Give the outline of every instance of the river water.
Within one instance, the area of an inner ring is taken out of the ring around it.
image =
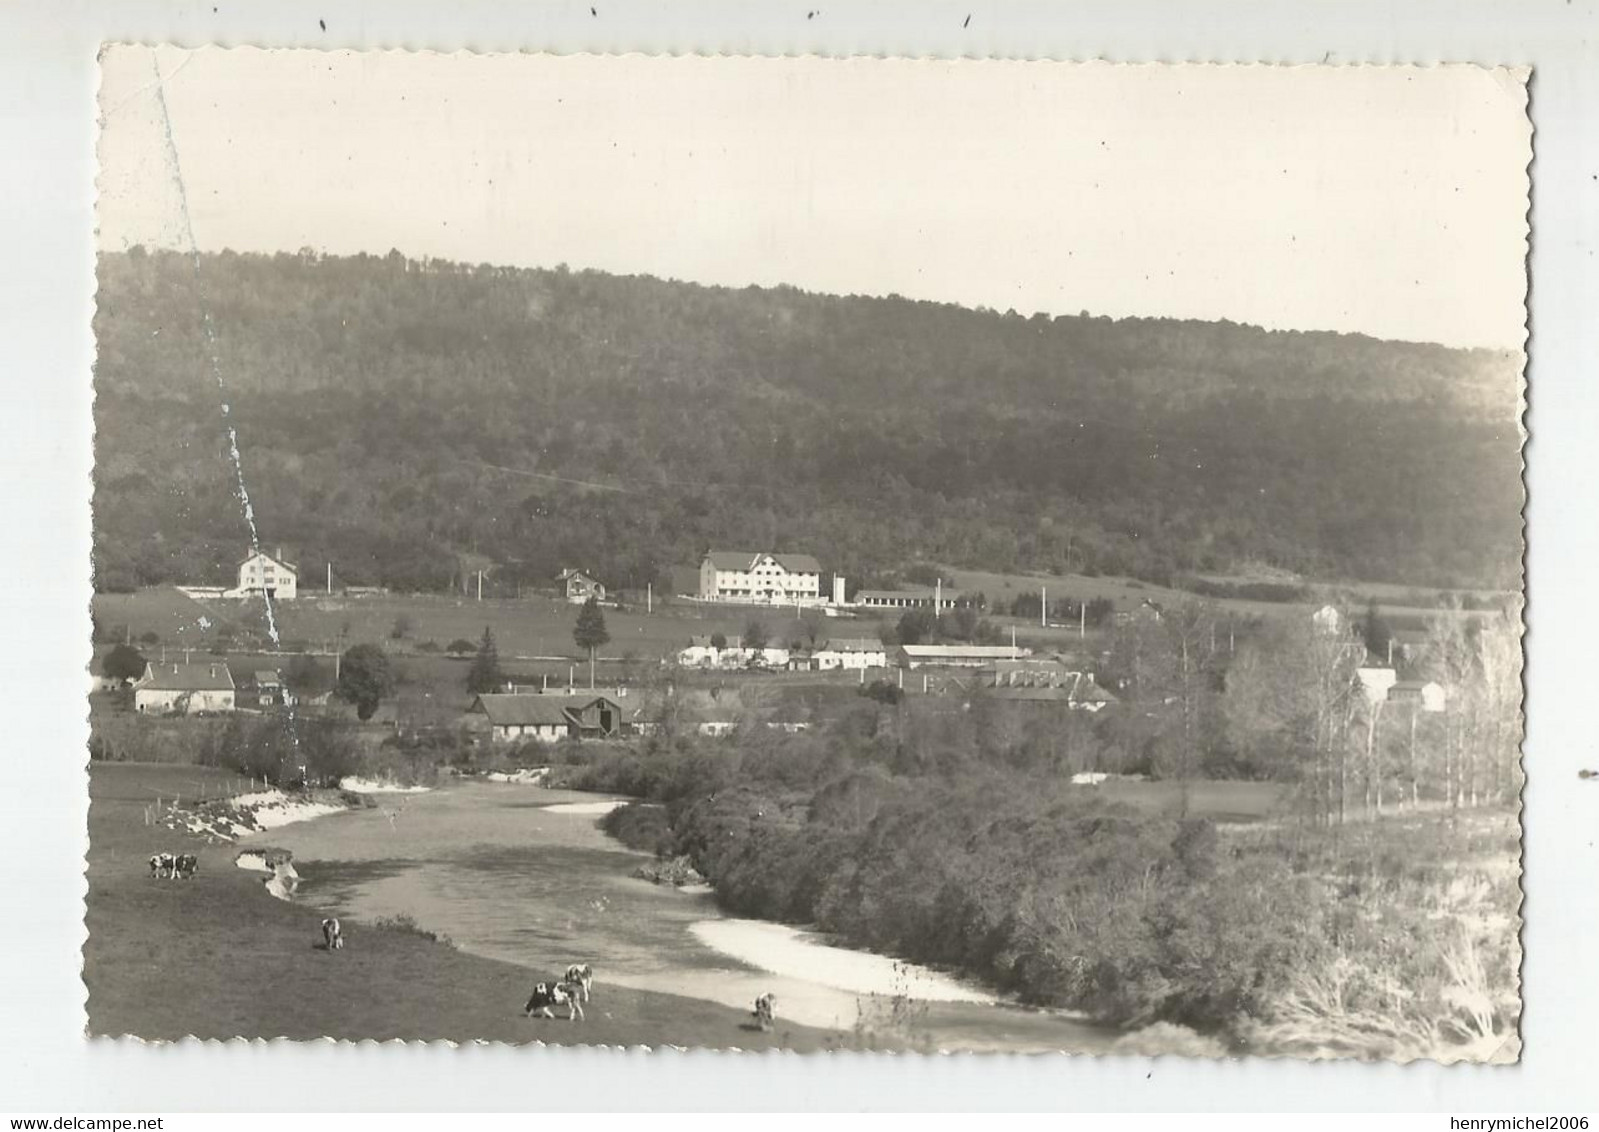
[[[358,923],[407,914],[423,929],[448,935],[461,950],[525,966],[543,975],[558,975],[570,962],[589,962],[596,969],[596,981],[703,999],[746,1012],[759,993],[777,994],[780,1015],[797,1023],[852,1031],[869,1030],[937,1049],[1104,1052],[1116,1036],[1065,1014],[1027,1009],[998,1001],[982,988],[882,956],[833,946],[823,937],[784,925],[729,917],[718,909],[709,890],[677,890],[630,876],[648,856],[628,849],[598,829],[599,815],[610,807],[586,796],[519,785],[460,782],[427,794],[377,795],[378,807],[283,827],[243,840],[289,849],[302,878],[295,898]]]

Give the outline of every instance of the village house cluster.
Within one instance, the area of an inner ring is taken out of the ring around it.
[[[574,678],[551,690],[547,676],[532,686],[510,677],[499,690],[473,696],[459,722],[484,743],[511,743],[617,739],[658,729],[665,710],[703,735],[726,735],[753,718],[744,694],[726,675],[850,674],[864,687],[868,682],[904,693],[985,698],[1019,710],[1102,712],[1119,701],[1081,660],[1063,655],[1036,655],[1025,646],[955,642],[886,644],[880,637],[857,632],[819,633],[814,616],[804,638],[768,639],[721,633],[697,634],[667,659],[685,678],[667,683],[667,703],[621,686],[579,689]],[[847,592],[844,577],[834,575],[824,598],[822,565],[811,555],[785,552],[710,550],[699,563],[697,592],[678,596],[691,602],[816,609],[828,618],[929,610],[935,617],[958,610],[968,596],[939,582],[930,587]],[[205,715],[292,709],[331,710],[328,693],[299,702],[277,669],[258,666],[236,671],[222,659],[167,659],[164,653],[129,684],[133,710],[143,716]],[[1413,643],[1396,635],[1385,666],[1373,662],[1359,669],[1359,686],[1370,703],[1404,703],[1417,713],[1445,711],[1448,691],[1436,682],[1399,679],[1393,649],[1397,647],[1401,663],[1410,660]],[[185,590],[198,597],[293,600],[300,594],[297,568],[282,555],[252,550],[237,565],[236,586]],[[587,570],[568,567],[553,580],[567,603],[615,605],[603,580]],[[1167,612],[1156,601],[1144,600],[1114,615],[1114,623],[1160,622]],[[1342,632],[1346,614],[1327,604],[1309,614],[1312,624],[1327,634]],[[801,731],[810,724],[780,716],[761,719],[766,727]],[[716,678],[710,688],[695,686],[694,675]]]

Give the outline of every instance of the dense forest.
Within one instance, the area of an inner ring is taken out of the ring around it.
[[[478,566],[501,592],[579,564],[619,587],[658,582],[712,544],[806,550],[853,579],[927,561],[1000,570],[1071,570],[1166,579],[1181,571],[1222,571],[1249,560],[1318,576],[1477,587],[1515,586],[1519,577],[1521,487],[1515,356],[1328,333],[1276,332],[1239,324],[1007,314],[904,299],[821,296],[786,288],[717,288],[584,271],[516,269],[368,256],[210,254],[200,259],[137,249],[101,257],[97,303],[95,567],[100,588],[227,581],[248,540],[227,429],[233,426],[261,542],[308,564],[329,561],[344,582],[439,590]]]

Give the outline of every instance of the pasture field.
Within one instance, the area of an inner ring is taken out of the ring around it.
[[[1223,780],[1195,780],[1187,784],[1190,816],[1228,823],[1250,823],[1283,813],[1289,801],[1288,788],[1276,783]],[[1169,780],[1144,782],[1110,779],[1093,788],[1108,802],[1122,802],[1146,811],[1174,816],[1181,812],[1184,783]]]
[[[219,794],[239,788],[236,775],[193,767],[95,763],[90,770],[89,854],[84,977],[88,990],[88,1030],[95,1035],[133,1034],[148,1039],[259,1037],[430,1040],[673,1045],[814,1050],[847,1047],[853,1035],[782,1024],[770,1035],[741,1028],[742,1012],[696,1000],[605,985],[603,971],[584,1023],[523,1019],[520,1010],[537,975],[521,966],[471,956],[405,928],[346,923],[347,948],[335,954],[321,950],[319,910],[276,900],[265,892],[260,875],[234,867],[235,847],[145,824],[145,810],[158,797],[204,788]],[[187,881],[151,880],[146,859],[155,851],[192,852],[200,858],[199,874]],[[552,973],[577,957],[549,956]]]
[[[1163,605],[1203,599],[1243,617],[1273,617],[1297,610],[1310,610],[1332,599],[1338,605],[1364,607],[1369,600],[1376,599],[1386,614],[1438,614],[1441,610],[1435,605],[1414,605],[1417,595],[1435,596],[1446,591],[1394,583],[1370,582],[1336,582],[1311,579],[1301,582],[1315,592],[1329,595],[1326,599],[1297,603],[1282,603],[1230,598],[1200,598],[1186,591],[1127,578],[1073,574],[1049,575],[949,569],[946,577],[957,589],[982,591],[992,600],[999,596],[1010,600],[1020,593],[1037,592],[1040,586],[1047,587],[1051,602],[1062,596],[1086,601],[1102,597],[1116,602],[1118,610],[1131,610],[1146,598]],[[1197,576],[1218,582],[1256,582],[1258,577],[1203,574]],[[1042,630],[1033,620],[1031,633],[1065,632]],[[1486,596],[1498,592],[1484,589],[1471,592]]]
[[[418,644],[430,641],[442,648],[458,638],[477,643],[486,625],[491,627],[502,659],[579,656],[571,635],[579,607],[549,596],[476,600],[442,595],[400,594],[365,597],[322,596],[312,593],[273,605],[280,639],[287,651],[327,652],[355,642],[381,642],[401,653],[415,652]],[[265,639],[268,630],[262,601],[194,600],[169,587],[119,594],[95,594],[93,610],[103,628],[126,626],[135,643],[144,632],[155,632],[167,646],[204,648],[222,628],[237,638]],[[652,614],[636,608],[604,610],[611,642],[599,651],[602,658],[654,660],[688,646],[693,635],[741,635],[751,618],[759,618],[775,642],[801,634],[802,624],[791,609],[674,603],[657,606]],[[391,635],[401,617],[411,623],[402,639]],[[829,625],[849,626],[848,633],[858,633],[858,622],[829,620]]]

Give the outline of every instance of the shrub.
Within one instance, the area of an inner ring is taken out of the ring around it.
[[[599,824],[604,831],[631,848],[653,853],[658,857],[666,857],[670,851],[673,841],[670,826],[664,808],[657,804],[631,803],[611,811],[602,818]]]
[[[404,912],[394,916],[382,918],[374,922],[373,927],[378,930],[398,934],[410,935],[452,948],[455,946],[453,940],[446,934],[430,931],[419,926],[413,917]]]

